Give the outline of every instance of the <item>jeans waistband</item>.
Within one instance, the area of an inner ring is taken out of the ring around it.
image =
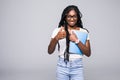
[[[81,55],[69,54],[69,60],[71,60],[82,59],[83,56]],[[64,55],[59,55],[59,57],[64,59]]]

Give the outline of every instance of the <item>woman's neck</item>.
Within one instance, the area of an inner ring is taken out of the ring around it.
[[[80,28],[76,26],[71,27],[69,26],[68,25],[68,29],[73,30],[79,30]]]

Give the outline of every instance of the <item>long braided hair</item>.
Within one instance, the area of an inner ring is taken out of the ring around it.
[[[82,19],[82,15],[77,6],[73,5],[70,5],[68,6],[64,9],[62,14],[61,19],[58,26],[59,27],[63,26],[65,28],[66,34],[66,50],[64,54],[64,60],[70,61],[69,60],[69,44],[70,42],[69,37],[68,26],[67,28],[68,23],[66,21],[66,17],[68,13],[72,10],[76,10],[75,11],[77,14],[77,19],[78,17],[77,24],[76,22],[77,27],[83,28],[82,22],[81,17]],[[58,51],[60,47],[59,42],[58,41]]]

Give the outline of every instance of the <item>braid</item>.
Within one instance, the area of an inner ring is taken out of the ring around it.
[[[70,41],[69,38],[69,34],[68,30],[67,23],[65,23],[65,27],[66,35],[66,50],[64,54],[64,60],[70,61],[69,60],[69,45]]]

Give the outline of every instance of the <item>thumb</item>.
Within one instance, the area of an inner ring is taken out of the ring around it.
[[[64,31],[64,27],[61,27],[60,30],[62,33]]]
[[[76,36],[76,34],[73,30],[71,33],[71,34]]]
[[[73,31],[72,30],[68,30],[69,32],[69,34],[73,34]]]

